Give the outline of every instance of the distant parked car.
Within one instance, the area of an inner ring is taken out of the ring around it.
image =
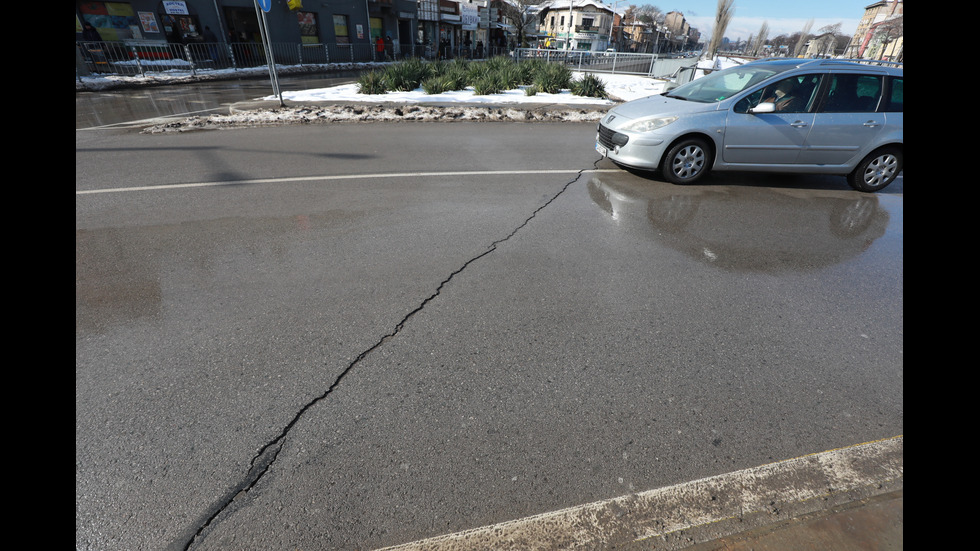
[[[595,150],[618,165],[645,170],[658,170],[672,184],[695,183],[712,170],[809,173],[845,175],[850,186],[865,193],[881,190],[894,181],[903,168],[903,68],[837,60],[806,60],[781,58],[761,60],[715,72],[664,93],[625,103],[610,110],[599,122]]]

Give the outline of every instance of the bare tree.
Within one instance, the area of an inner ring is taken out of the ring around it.
[[[826,49],[822,55],[825,57],[833,57],[834,54],[837,48],[837,38],[840,33],[840,29],[842,25],[842,21],[837,23],[821,27],[818,32],[829,37],[826,43]]]
[[[768,21],[764,21],[757,36],[756,41],[752,49],[752,55],[759,56],[764,51],[764,47],[767,40],[768,39],[769,29]]]
[[[801,32],[799,39],[796,44],[793,53],[793,57],[799,57],[809,38],[809,34],[812,27],[814,23],[814,19],[809,19],[804,26]]]
[[[659,7],[651,5],[641,5],[636,8],[636,17],[638,21],[648,24],[657,24],[662,23],[664,16],[664,12]]]
[[[518,47],[527,47],[526,33],[534,28],[536,13],[532,8],[543,1],[541,0],[500,0],[499,5],[501,10],[501,14],[508,18],[510,22],[514,27],[518,38]]]
[[[638,14],[636,5],[629,5],[625,11],[622,19],[624,25],[629,24],[634,24],[637,20]]]
[[[712,37],[709,43],[707,58],[714,58],[719,50],[724,38],[724,34],[734,14],[734,0],[718,0],[717,8],[714,23],[714,27]]]
[[[887,50],[888,44],[903,36],[904,32],[904,20],[902,15],[886,20],[875,29],[874,40],[880,44],[880,50],[877,54],[878,59],[884,59]],[[894,60],[901,60],[903,56],[900,49],[900,53],[893,55]]]

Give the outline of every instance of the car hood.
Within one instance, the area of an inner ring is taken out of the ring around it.
[[[610,110],[608,115],[602,119],[602,123],[613,128],[619,127],[623,123],[640,118],[659,115],[679,115],[719,110],[720,103],[703,103],[677,99],[662,95],[655,95],[623,103]]]

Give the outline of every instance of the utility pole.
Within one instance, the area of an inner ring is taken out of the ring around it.
[[[609,38],[609,43],[606,48],[613,48],[613,36],[615,21],[615,8],[619,0],[615,0],[612,7],[611,12],[611,18]]]
[[[572,27],[573,13],[572,9],[573,5],[573,0],[569,0],[569,18],[567,30],[566,45],[566,51],[571,51]]]

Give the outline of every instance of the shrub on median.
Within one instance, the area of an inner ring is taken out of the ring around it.
[[[587,75],[579,81],[573,81],[571,70],[565,65],[536,60],[524,60],[517,62],[506,56],[496,56],[482,61],[472,61],[460,58],[449,61],[439,60],[431,62],[416,58],[389,65],[385,69],[364,74],[358,80],[358,92],[362,94],[382,94],[392,91],[409,91],[421,88],[426,94],[436,94],[473,87],[475,92],[480,95],[493,94],[524,87],[527,95],[538,93],[559,93],[565,89],[571,89],[572,94],[606,98],[603,82],[593,75]]]

